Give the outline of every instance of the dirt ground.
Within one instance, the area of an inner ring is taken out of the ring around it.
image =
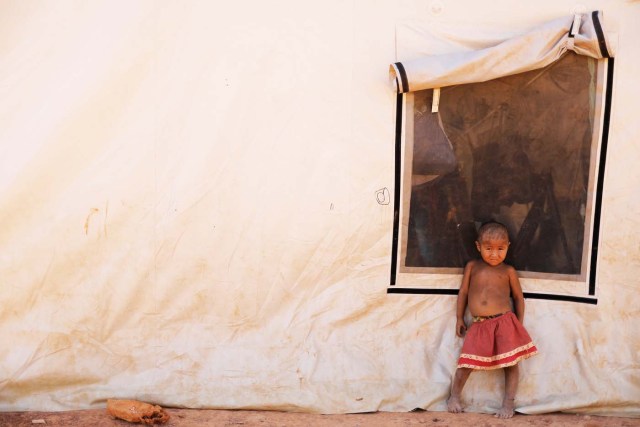
[[[452,414],[444,412],[424,412],[396,413],[381,412],[360,414],[326,415],[264,411],[201,410],[190,409],[167,409],[171,418],[165,426],[193,427],[197,426],[246,427],[256,426],[263,427],[390,427],[411,426],[496,427],[500,426],[519,427],[570,427],[625,427],[640,426],[640,419],[590,416],[567,414],[524,415],[518,414],[510,420],[498,420],[491,415],[474,413]],[[111,418],[103,409],[91,410],[56,412],[0,412],[0,427],[72,426],[121,427],[141,425]]]

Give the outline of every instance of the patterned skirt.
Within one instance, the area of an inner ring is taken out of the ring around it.
[[[537,349],[527,331],[512,311],[496,317],[491,316],[481,321],[475,321],[467,331],[457,366],[461,368],[469,368],[481,370],[498,369],[514,365],[521,361],[538,353]]]

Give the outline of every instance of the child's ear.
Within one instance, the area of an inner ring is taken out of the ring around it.
[[[481,247],[479,242],[477,241],[475,241],[476,247],[478,251],[481,251]]]

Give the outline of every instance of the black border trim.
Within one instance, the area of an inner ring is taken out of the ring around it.
[[[569,29],[568,34],[568,38],[575,38],[575,36],[572,32],[574,26],[575,20],[573,20]]]
[[[611,110],[613,83],[614,59],[609,57],[607,67],[607,79],[605,97],[602,137],[600,147],[600,154],[597,183],[596,184],[596,196],[594,212],[594,222],[591,249],[591,262],[589,278],[589,295],[595,295],[598,250],[600,229],[602,202],[602,197],[604,182],[605,169],[607,150]]]
[[[593,230],[591,246],[591,255],[588,285],[588,296],[595,297],[597,274],[597,264],[604,180],[611,112],[614,66],[614,58],[607,58],[607,78],[605,96],[602,138],[600,144],[600,156],[597,175]],[[395,286],[397,277],[399,226],[399,218],[401,171],[402,166],[401,159],[402,124],[404,95],[398,92],[396,100],[395,155],[394,161],[395,165],[394,178],[394,222],[393,226],[390,287]],[[525,297],[536,299],[557,300],[581,303],[597,304],[597,299],[588,297],[580,297],[549,294],[525,293]],[[458,291],[447,289],[403,288],[388,288],[387,294],[421,294],[456,295]],[[599,37],[602,32],[597,16],[597,12],[593,12],[594,21]],[[404,71],[399,62],[399,70]],[[604,49],[608,56],[605,44]]]
[[[392,288],[388,288],[387,291],[388,294],[412,294],[416,295],[418,294],[441,295],[457,295],[459,290],[457,289],[443,289],[421,288],[407,288],[396,287]]]
[[[399,228],[399,208],[401,200],[400,194],[401,178],[401,150],[403,109],[404,95],[398,92],[396,99],[396,112],[394,160],[394,199],[393,203],[394,215],[393,223],[392,246],[391,274],[390,279],[390,286],[394,286],[396,282],[398,242]]]
[[[535,299],[581,303],[597,305],[598,300],[595,298],[582,297],[566,295],[546,294],[524,292],[524,299]],[[436,289],[414,288],[387,288],[387,294],[400,294],[423,295],[450,295],[454,296],[458,294],[458,289]]]
[[[599,47],[603,58],[610,58],[606,44],[604,33],[598,16],[598,11],[592,11],[592,18],[594,27],[598,40]]]
[[[395,65],[400,74],[400,76],[402,83],[402,93],[409,92],[409,87],[408,80],[405,69],[401,62],[396,62]]]

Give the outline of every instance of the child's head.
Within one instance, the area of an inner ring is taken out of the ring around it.
[[[503,224],[496,222],[487,222],[482,225],[478,232],[478,239],[476,243],[477,248],[480,253],[483,260],[488,264],[492,266],[496,266],[502,263],[506,257],[508,249],[510,243],[507,229]]]
[[[494,221],[490,221],[482,224],[478,232],[478,241],[482,242],[481,241],[485,239],[505,239],[509,242],[509,237],[507,228],[501,223]]]

